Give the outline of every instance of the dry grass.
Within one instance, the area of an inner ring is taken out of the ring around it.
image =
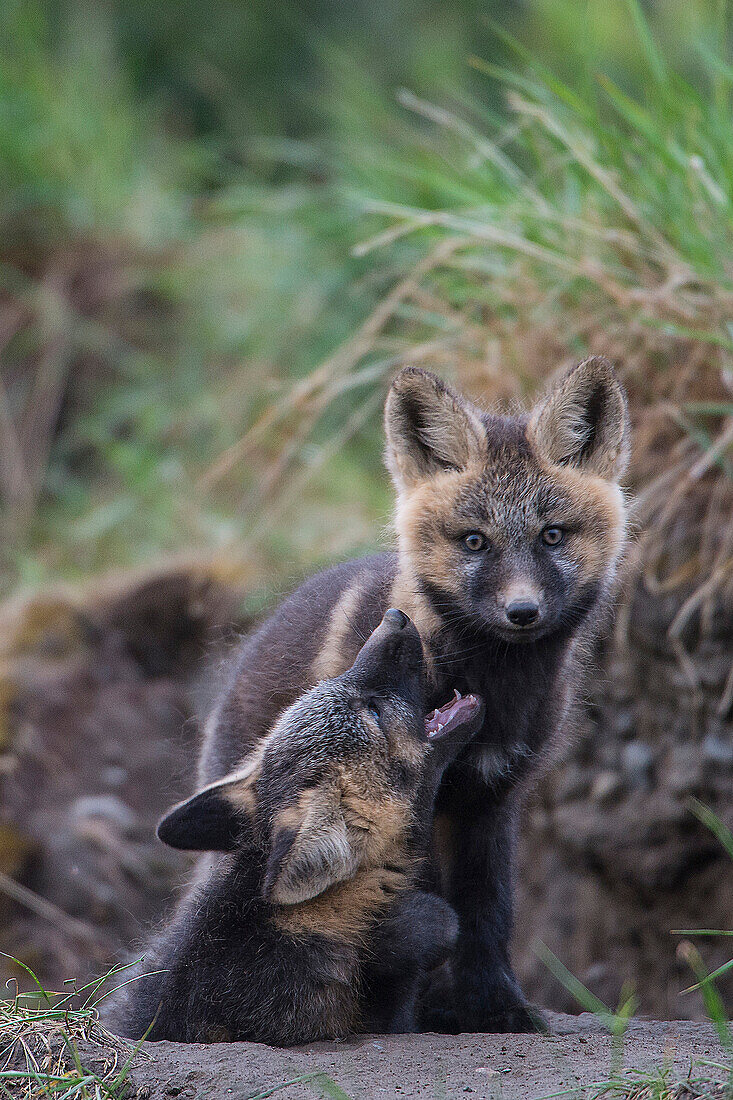
[[[102,988],[127,968],[117,966],[100,978],[77,989],[73,982],[65,993],[48,993],[24,964],[15,962],[17,966],[29,975],[36,987],[34,994],[16,994],[14,998],[0,1002],[0,1093],[16,1100],[36,1100],[55,1096],[61,1100],[121,1100],[131,1092],[130,1065],[138,1048],[110,1033],[99,1021],[98,1005],[106,998]]]

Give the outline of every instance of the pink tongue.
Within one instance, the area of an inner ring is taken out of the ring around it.
[[[479,699],[473,695],[462,697],[456,692],[455,697],[442,707],[435,709],[425,720],[425,728],[428,738],[434,738],[446,734],[474,716],[479,705]]]

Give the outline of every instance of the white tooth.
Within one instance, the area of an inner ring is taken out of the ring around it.
[[[458,690],[454,688],[455,698],[458,700],[462,699],[462,695],[461,694]]]

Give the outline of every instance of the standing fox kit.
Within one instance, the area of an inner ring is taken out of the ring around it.
[[[483,724],[464,753],[446,772],[437,796],[432,848],[432,884],[456,908],[461,928],[452,968],[453,1018],[427,1008],[423,1023],[472,1031],[530,1030],[537,1026],[510,967],[509,944],[512,922],[512,866],[517,812],[528,777],[535,773],[569,718],[589,647],[608,610],[625,538],[625,508],[619,485],[627,460],[627,415],[624,393],[608,361],[592,357],[569,372],[526,417],[486,414],[426,371],[408,368],[395,377],[386,402],[387,463],[395,485],[398,552],[350,562],[309,579],[241,646],[226,689],[210,721],[201,760],[201,777],[208,782],[224,776],[260,741],[279,713],[314,682],[343,672],[388,606],[400,606],[413,620],[422,636],[429,676],[427,706],[436,706],[451,688],[482,695],[486,706]]]
[[[443,963],[455,945],[457,925],[453,911],[442,898],[413,889],[418,865],[427,848],[435,793],[443,772],[482,723],[482,702],[473,695],[457,696],[426,719],[424,660],[418,631],[401,611],[390,608],[348,672],[314,687],[280,716],[270,733],[242,766],[171,810],[159,825],[159,837],[173,847],[224,853],[186,897],[145,958],[146,975],[132,983],[113,1016],[113,1025],[125,1035],[190,1042],[251,1040],[284,1045],[346,1035],[360,1027],[378,1031],[415,1030],[413,1009],[427,972]]]

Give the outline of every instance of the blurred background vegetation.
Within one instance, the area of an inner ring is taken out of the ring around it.
[[[434,0],[285,3],[178,3],[6,0],[0,18],[0,316],[3,543],[0,585],[4,592],[184,551],[235,554],[271,579],[374,544],[389,514],[389,495],[380,465],[379,404],[387,377],[411,353],[493,398],[520,395],[563,361],[588,350],[592,325],[638,324],[704,328],[716,355],[731,342],[716,300],[730,289],[730,84],[724,7],[716,0],[673,0],[641,6],[634,0],[462,0],[449,6]],[[566,315],[541,353],[536,340],[561,297],[571,297],[577,324]],[[683,309],[663,291],[671,277],[693,298]],[[689,427],[699,440],[719,426],[709,415]]]
[[[267,600],[318,565],[387,543],[391,496],[382,464],[381,407],[391,375],[408,361],[437,370],[478,401],[508,405],[530,400],[551,375],[591,352],[614,359],[628,388],[634,436],[629,484],[634,537],[627,584],[576,744],[535,794],[523,821],[517,963],[531,997],[568,1009],[527,944],[538,933],[599,996],[614,1004],[627,974],[639,983],[646,1010],[675,1017],[694,1012],[669,927],[725,927],[733,907],[729,870],[687,808],[692,795],[730,822],[733,811],[733,164],[731,19],[724,0],[285,0],[170,0],[5,0],[0,7],[0,620],[0,945],[52,981],[100,967],[161,909],[182,869],[153,839],[153,824],[164,807],[191,789],[195,661],[222,623],[245,627]]]

